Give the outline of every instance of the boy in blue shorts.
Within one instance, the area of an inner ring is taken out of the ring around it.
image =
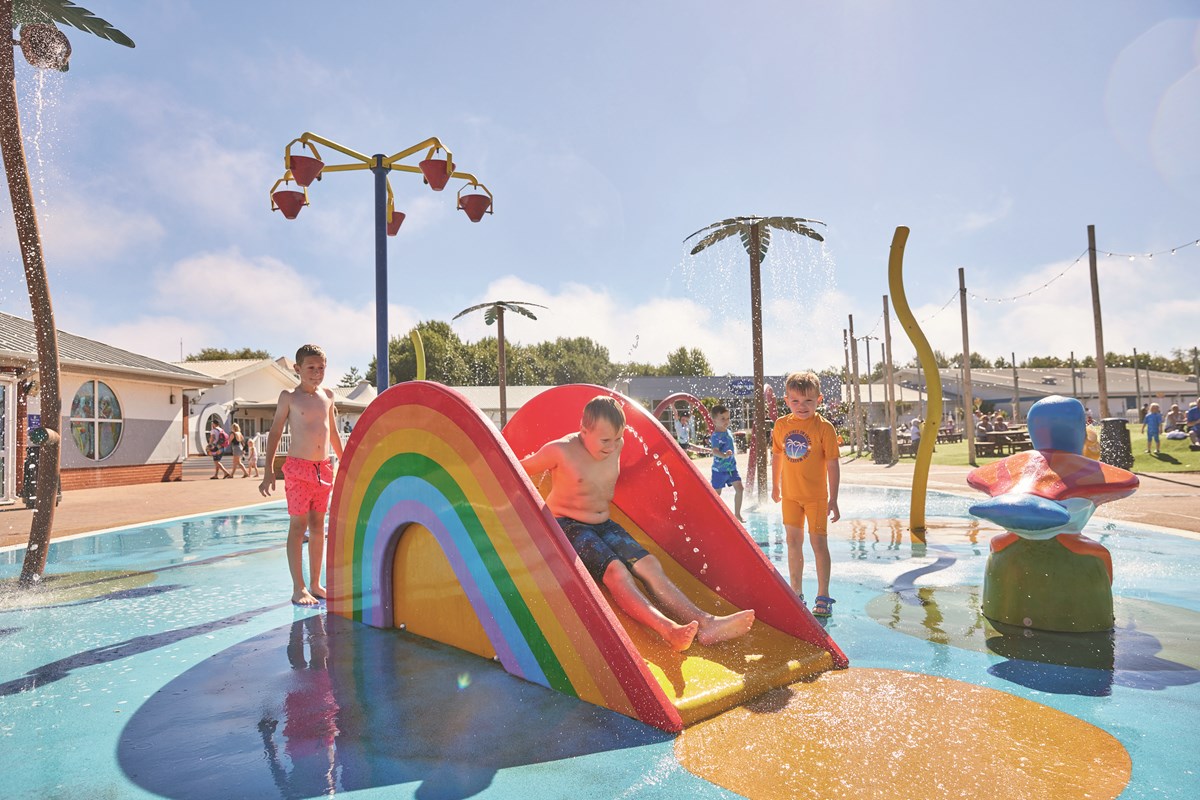
[[[741,522],[745,522],[741,514],[744,489],[735,458],[735,445],[734,440],[728,429],[730,422],[730,411],[724,404],[716,404],[711,410],[714,430],[710,437],[710,447],[713,458],[711,477],[711,485],[719,496],[726,487],[732,486],[735,492],[734,505],[735,517]]]
[[[708,646],[746,634],[754,622],[753,609],[718,617],[701,610],[668,578],[657,558],[641,547],[621,526],[610,518],[609,505],[615,493],[626,418],[619,402],[611,396],[599,395],[584,407],[580,431],[550,442],[520,463],[535,480],[549,471],[554,483],[545,501],[593,579],[605,586],[621,610],[660,635],[676,651],[686,650],[694,640]]]

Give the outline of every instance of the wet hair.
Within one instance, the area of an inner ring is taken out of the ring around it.
[[[618,431],[625,427],[626,421],[625,415],[620,404],[615,398],[605,395],[598,395],[586,404],[583,410],[581,425],[584,429],[590,430],[594,428],[597,422],[602,420],[607,421]]]
[[[713,416],[715,416],[719,414],[728,413],[729,410],[727,406],[719,403],[713,406],[710,411]]]
[[[821,389],[819,380],[817,375],[811,371],[806,371],[802,372],[793,372],[788,375],[785,382],[785,391],[789,389],[794,389],[806,395],[810,393],[821,394]]]
[[[295,364],[298,368],[304,362],[305,358],[314,356],[319,358],[323,361],[327,361],[327,357],[325,352],[319,345],[311,344],[303,344],[296,352]]]

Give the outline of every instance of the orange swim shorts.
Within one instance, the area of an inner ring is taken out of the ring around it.
[[[290,516],[305,515],[314,511],[322,514],[327,513],[333,480],[333,472],[331,460],[313,461],[288,456],[281,468],[285,479],[285,490],[288,512]]]
[[[828,533],[828,520],[829,508],[827,499],[797,501],[784,499],[781,504],[782,508],[783,521],[786,526],[799,528],[803,531],[807,520],[807,527],[810,533],[824,535]]]

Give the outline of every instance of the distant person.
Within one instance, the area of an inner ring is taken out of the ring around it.
[[[1182,431],[1184,427],[1185,415],[1177,403],[1173,403],[1165,417],[1164,431],[1169,433],[1176,430]]]
[[[214,464],[214,473],[210,479],[228,478],[232,475],[221,462],[225,448],[228,442],[228,435],[224,430],[218,419],[213,417],[209,434],[209,441],[205,451],[212,457]]]
[[[241,469],[243,478],[249,478],[249,473],[243,460],[245,445],[245,438],[241,432],[240,425],[236,422],[232,424],[232,432],[230,436],[230,446],[232,461],[232,465],[230,469],[229,477],[235,476],[238,470]]]
[[[259,470],[257,466],[257,461],[258,455],[255,435],[245,439],[246,444],[245,451],[245,461],[252,477],[259,477]]]
[[[546,502],[572,546],[594,580],[606,586],[619,608],[663,638],[673,650],[684,651],[695,641],[707,646],[742,636],[750,630],[755,617],[754,610],[744,610],[725,616],[715,616],[699,609],[666,575],[658,559],[650,554],[610,517],[609,505],[616,490],[626,419],[618,400],[602,394],[589,401],[583,409],[580,430],[544,445],[520,464],[535,479],[549,471],[554,481]]]
[[[730,414],[728,407],[722,404],[716,404],[711,410],[714,429],[710,437],[710,446],[713,459],[711,470],[711,485],[719,496],[725,487],[733,486],[735,492],[734,501],[734,513],[739,522],[745,522],[741,514],[744,490],[744,486],[739,474],[735,456],[735,441],[729,432]]]
[[[678,410],[672,404],[672,411],[674,419],[673,424],[675,436],[677,441],[684,451],[690,453],[692,446],[692,441],[694,433],[690,411],[686,408]]]
[[[1161,453],[1160,430],[1163,419],[1159,405],[1157,402],[1149,404],[1147,412],[1142,421],[1142,431],[1146,433],[1147,439],[1146,452],[1150,453],[1151,444],[1153,443],[1156,455]]]
[[[839,520],[838,496],[840,477],[839,451],[835,427],[815,411],[822,400],[818,376],[811,372],[795,372],[787,376],[785,387],[785,402],[791,413],[777,420],[772,431],[772,500],[782,503],[782,515],[786,533],[790,584],[803,604],[804,530],[807,522],[817,577],[818,591],[813,609],[814,616],[831,617],[834,600],[829,594],[831,560],[827,536],[828,522]]]
[[[1150,411],[1149,405],[1144,402],[1139,411],[1139,422],[1145,423],[1145,418]]]
[[[333,391],[321,387],[326,367],[326,355],[318,345],[306,344],[297,350],[294,368],[301,379],[298,387],[281,392],[268,438],[264,474],[259,490],[263,496],[269,496],[275,487],[274,460],[285,426],[291,431],[290,445],[282,468],[289,516],[289,528],[286,548],[289,570],[293,584],[292,604],[304,606],[316,605],[327,595],[321,581],[325,544],[325,520],[333,479],[333,468],[329,456],[329,446],[340,460],[343,446],[336,430]],[[306,588],[303,573],[303,544],[306,531],[308,535],[309,583]]]
[[[911,442],[914,448],[919,445],[922,433],[921,427],[923,422],[918,418],[913,418],[910,423],[909,431]]]
[[[1189,407],[1185,415],[1185,424],[1189,437],[1190,444],[1194,446],[1200,445],[1200,397],[1197,402],[1193,402]]]
[[[983,414],[979,414],[976,426],[976,430],[977,436],[984,438],[994,430],[990,415]]]
[[[992,423],[992,427],[993,431],[1004,431],[1008,430],[1008,425],[1004,417],[1001,413],[998,412],[993,414]]]

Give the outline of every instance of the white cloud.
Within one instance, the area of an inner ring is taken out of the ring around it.
[[[268,349],[272,356],[292,355],[297,347],[306,342],[319,343],[329,355],[328,383],[335,383],[352,365],[364,370],[375,349],[375,312],[373,303],[358,306],[329,300],[322,288],[289,265],[269,257],[249,258],[235,251],[202,254],[181,261],[151,277],[143,306],[149,313],[112,324],[86,319],[94,310],[74,307],[71,312],[73,332],[161,360],[178,361],[181,347],[186,355],[208,347]],[[389,334],[402,336],[419,318],[411,308],[389,306]]]
[[[140,210],[123,208],[103,199],[91,202],[90,195],[67,192],[56,192],[53,205],[38,212],[47,262],[68,269],[79,266],[94,268],[98,262],[110,262],[159,242],[165,234],[163,226],[154,215]]]
[[[714,311],[688,298],[646,297],[633,304],[623,303],[604,288],[569,283],[553,290],[510,276],[491,282],[470,305],[496,299],[521,300],[547,305],[546,310],[536,309],[537,321],[514,315],[506,315],[506,339],[525,344],[565,337],[588,336],[607,348],[612,361],[664,362],[668,353],[680,347],[698,348],[705,354],[716,374],[748,374],[752,369],[750,320]],[[764,369],[772,375],[803,367],[821,368],[842,363],[840,323],[836,322],[846,299],[829,292],[801,310],[788,298],[768,302],[764,309]],[[495,328],[485,325],[481,312],[453,323],[463,340],[472,341],[495,334]],[[446,313],[447,318],[457,312],[457,308]]]
[[[966,233],[972,233],[988,227],[995,223],[1008,217],[1014,206],[1012,197],[1006,194],[997,199],[992,208],[980,211],[970,211],[965,213],[961,222],[958,226],[958,231]]]

